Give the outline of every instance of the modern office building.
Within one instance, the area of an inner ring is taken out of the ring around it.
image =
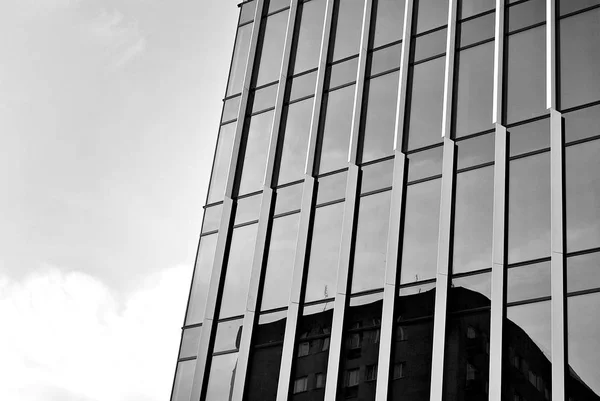
[[[172,401],[311,400],[386,400],[600,401],[600,0],[255,0],[242,3],[206,206],[173,387]]]

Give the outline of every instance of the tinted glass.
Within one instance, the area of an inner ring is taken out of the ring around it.
[[[550,256],[550,153],[544,153],[510,161],[509,166],[508,225],[508,263],[512,263]]]
[[[345,198],[346,185],[347,183],[347,171],[342,172],[322,177],[318,179],[317,205]]]
[[[228,96],[236,94],[241,92],[244,78],[250,43],[253,24],[248,24],[238,28],[231,67],[226,95]]]
[[[495,0],[463,0],[459,1],[458,14],[458,18],[461,19],[467,18],[495,8]]]
[[[447,24],[448,18],[448,0],[416,0],[412,10],[416,10],[416,26],[413,24],[413,29],[416,34]]]
[[[190,295],[185,323],[187,325],[197,324],[203,321],[208,290],[216,248],[217,238],[215,233],[210,235],[201,237],[199,245]]]
[[[560,20],[560,75],[561,83],[560,87],[561,107],[567,108],[595,101],[600,100],[600,8]]]
[[[222,295],[221,306],[219,317],[220,319],[232,316],[243,315],[246,308],[247,296],[257,232],[257,224],[253,224],[246,226],[238,227],[233,230]]]
[[[482,273],[478,274],[455,278],[451,280],[451,287],[449,295],[449,310],[454,311],[462,311],[486,307],[490,307],[491,293],[491,273]]]
[[[279,185],[295,181],[303,178],[305,170],[308,143],[314,99],[312,98],[306,100],[294,103],[284,108],[283,127],[279,140],[281,143],[281,154],[280,161],[278,165],[278,173],[277,184]]]
[[[235,97],[224,101],[222,117],[221,121],[224,122],[233,120],[237,119],[239,110],[239,105],[241,96],[237,96]]]
[[[212,358],[206,395],[206,400],[229,400],[232,396],[233,387],[232,383],[234,383],[238,357],[238,352],[215,356]]]
[[[219,352],[235,350],[239,350],[242,331],[243,319],[237,319],[218,323],[216,330],[215,341],[213,351],[214,353]]]
[[[260,49],[257,53],[256,59],[258,63],[254,70],[255,77],[255,86],[258,86],[275,81],[279,79],[283,54],[283,50],[286,33],[288,16],[289,11],[285,11],[273,15],[263,20],[262,23],[263,36]]]
[[[202,233],[218,230],[221,218],[222,210],[222,204],[217,204],[217,205],[206,207],[205,210],[202,227]]]
[[[435,148],[410,154],[407,156],[408,160],[408,182],[410,182],[442,174],[442,165],[443,149],[441,146]]]
[[[336,283],[344,206],[344,202],[318,208],[315,211],[312,235],[306,286],[305,302],[309,302],[334,297],[336,289]]]
[[[355,82],[357,78],[358,61],[358,57],[354,57],[354,58],[335,64],[331,66],[327,67],[326,88],[334,88],[351,82]]]
[[[354,96],[355,89],[353,85],[327,93],[324,97],[324,104],[322,115],[323,122],[322,135],[322,141],[320,149],[320,156],[318,160],[318,173],[324,173],[345,167],[348,162],[348,153],[352,119]]]
[[[598,177],[600,170],[600,139],[591,142],[565,147],[565,167],[567,242],[567,251],[571,252],[600,246],[600,181]]]
[[[256,8],[256,1],[251,1],[245,3],[241,5],[241,8],[239,22],[240,25],[253,20]]]
[[[290,102],[294,100],[299,99],[303,97],[313,95],[315,91],[316,80],[317,72],[315,71],[310,73],[302,75],[291,80],[289,86],[289,100]]]
[[[401,50],[401,43],[396,45],[390,46],[373,52],[369,54],[367,68],[367,77],[374,75],[396,68],[399,68],[400,64]]]
[[[293,54],[294,60],[291,61],[292,71],[295,74],[313,68],[317,67],[320,53],[321,41],[323,28],[325,7],[325,0],[312,0],[299,6],[300,19],[296,26],[299,27],[295,52]]]
[[[509,143],[509,156],[512,157],[539,150],[545,149],[549,149],[550,145],[550,119],[544,119],[513,127],[508,129]]]
[[[413,56],[413,62],[417,62],[425,59],[445,53],[446,49],[447,29],[443,29],[426,35],[417,37],[412,39],[412,45],[414,48],[412,56]]]
[[[171,400],[172,401],[186,401],[190,398],[192,389],[194,372],[196,365],[196,359],[178,362]]]
[[[551,279],[550,262],[544,262],[536,264],[509,268],[507,272],[507,302],[516,302],[545,297],[549,297],[551,288]]]
[[[495,136],[493,132],[488,134],[482,135],[464,140],[456,142],[457,146],[457,170],[479,165],[485,163],[494,162],[495,153]]]
[[[278,215],[284,213],[292,211],[299,210],[301,206],[301,202],[303,191],[303,183],[299,183],[297,184],[277,189],[276,194],[274,215]]]
[[[441,142],[443,88],[444,78],[445,58],[441,57],[412,67],[412,76],[410,90],[410,97],[408,115],[408,149],[410,150],[419,148]]]
[[[241,173],[238,192],[241,195],[261,190],[263,186],[270,137],[273,120],[273,110],[250,117],[246,130],[243,146],[243,159],[241,167]]]
[[[391,191],[387,191],[360,198],[357,223],[352,274],[352,281],[351,292],[355,293],[379,288],[383,288],[385,272],[388,230],[390,214]]]
[[[381,189],[390,187],[392,186],[394,165],[394,159],[367,165],[362,168],[362,172],[360,188],[361,194]]]
[[[366,99],[363,108],[364,117],[363,124],[362,162],[366,162],[382,158],[393,154],[393,149],[395,132],[396,110],[399,73],[396,72],[368,80],[365,84]]]
[[[600,105],[590,107],[568,113],[563,115],[564,119],[565,139],[566,143],[593,136],[600,135]]]
[[[457,42],[459,47],[463,47],[486,40],[493,39],[495,34],[494,30],[495,26],[495,14],[491,13],[484,16],[480,17],[458,24]]]
[[[528,27],[535,24],[545,22],[545,0],[530,0],[508,7],[507,11],[508,31],[509,32]]]
[[[373,5],[372,14],[374,17],[371,24],[372,40],[371,48],[378,47],[393,42],[397,41],[402,39],[404,18],[405,0],[374,0]]]
[[[198,327],[194,327],[183,330],[181,345],[179,356],[179,358],[193,357],[197,357],[198,348],[202,327],[200,326]]]
[[[509,36],[506,41],[508,47],[506,75],[506,120],[508,124],[545,114],[545,27],[541,26]]]
[[[296,213],[288,216],[277,218],[273,220],[264,281],[264,286],[262,295],[261,310],[271,309],[286,306],[288,305],[291,283],[298,230],[298,226],[300,214]]]
[[[267,2],[268,6],[267,12],[270,13],[277,11],[290,6],[290,0],[270,0]]]
[[[492,166],[468,171],[457,174],[456,181],[454,227],[453,273],[467,272],[492,267],[492,235],[493,211],[494,170]]]
[[[237,123],[231,123],[222,126],[220,129],[211,178],[209,193],[207,203],[211,203],[223,200],[225,193],[225,189],[227,177],[230,165],[236,127]]]
[[[331,61],[335,61],[343,58],[357,54],[359,52],[362,24],[364,5],[364,0],[337,0],[335,12],[336,10],[337,17],[332,28],[331,37],[332,41],[333,51],[330,50],[331,56]]]
[[[569,257],[567,260],[567,292],[572,293],[578,291],[583,291],[593,289],[600,288],[600,253],[596,252],[594,253],[586,254]]]
[[[559,0],[560,15],[564,15],[584,8],[600,4],[600,0]]]
[[[459,137],[487,130],[492,128],[493,90],[493,84],[494,42],[484,44],[458,52],[457,61],[458,74],[455,89],[455,137]]]
[[[248,197],[242,198],[237,201],[237,205],[236,209],[235,214],[234,224],[240,224],[258,220],[260,215],[260,211],[262,198],[262,194],[258,194]]]
[[[404,284],[434,278],[437,270],[437,257],[439,222],[440,196],[441,191],[440,184],[440,178],[406,187],[406,202],[403,245],[400,272],[400,283]]]
[[[274,84],[254,91],[252,98],[252,105],[251,112],[253,113],[261,111],[275,106],[276,96],[277,96],[278,84]]]

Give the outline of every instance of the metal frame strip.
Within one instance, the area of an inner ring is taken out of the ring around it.
[[[557,20],[556,6],[557,0],[546,0],[546,108],[550,109],[551,108],[556,109],[557,105],[556,80],[556,52],[557,30],[556,28]]]
[[[504,61],[505,21],[505,0],[496,0],[495,19],[495,34],[494,57],[493,95],[492,123],[502,123],[503,105],[503,83]]]

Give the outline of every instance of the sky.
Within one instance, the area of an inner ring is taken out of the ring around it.
[[[165,400],[169,397],[200,227],[237,20],[237,0],[1,0],[0,5],[0,253],[0,378],[0,400],[80,401]]]

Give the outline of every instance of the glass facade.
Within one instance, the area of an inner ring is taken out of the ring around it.
[[[174,376],[171,401],[319,400],[506,401],[538,400],[569,401],[600,400],[600,327],[595,318],[600,301],[600,0],[251,0],[240,4],[240,13],[198,249]]]

